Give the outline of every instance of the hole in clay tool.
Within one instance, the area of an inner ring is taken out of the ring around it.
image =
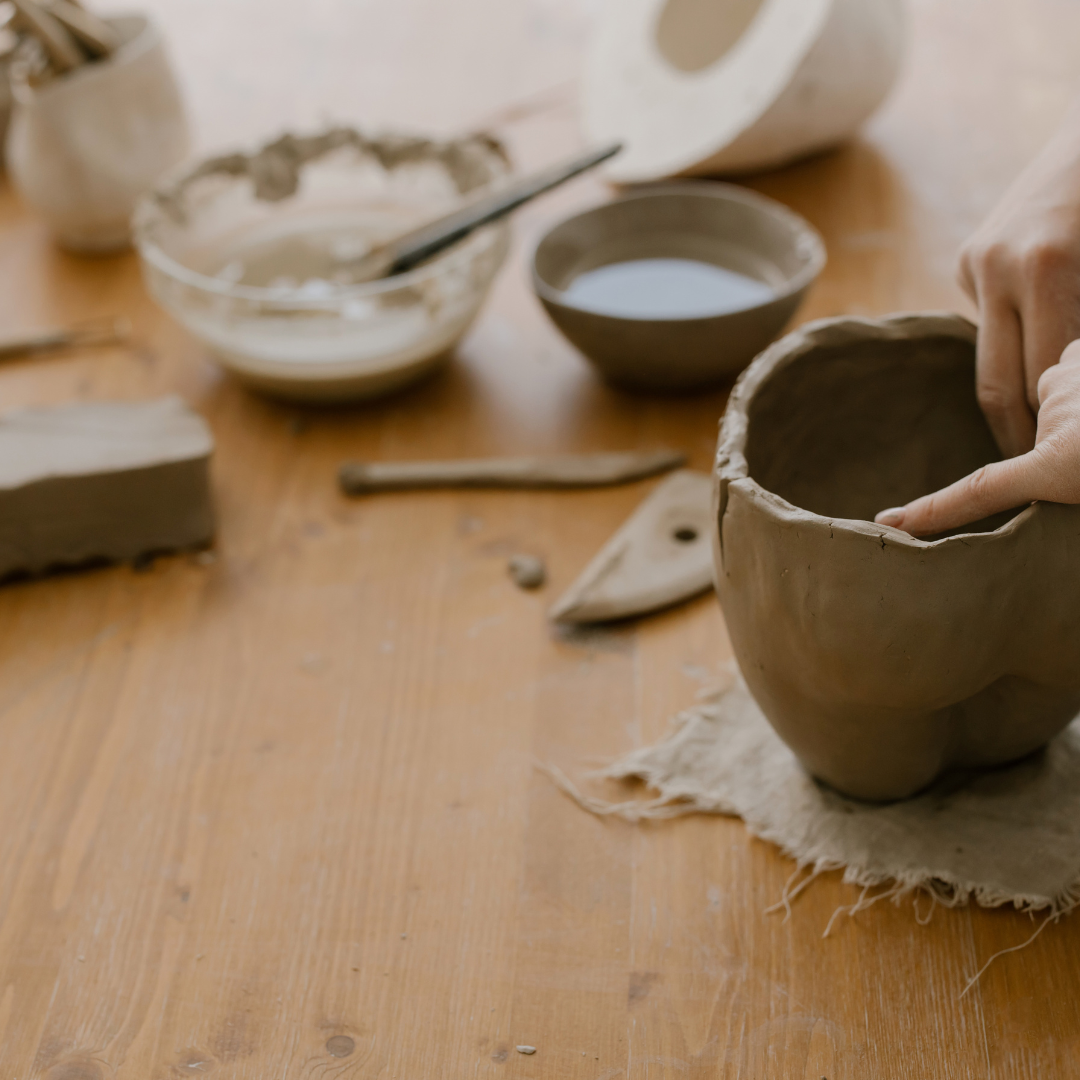
[[[656,25],[656,42],[662,56],[678,70],[690,73],[705,69],[723,57],[748,30],[763,5],[763,0],[668,0]]]
[[[690,543],[698,539],[699,533],[695,528],[683,526],[676,529],[672,534],[674,539],[682,543]]]

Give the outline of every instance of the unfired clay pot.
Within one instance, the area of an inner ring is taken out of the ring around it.
[[[110,58],[84,65],[37,88],[18,82],[14,83],[15,106],[7,142],[7,162],[11,177],[21,196],[45,216],[63,247],[76,251],[103,252],[124,248],[130,241],[130,220],[138,198],[189,152],[190,138],[184,108],[158,29],[144,14],[120,15],[109,20],[124,43]]]
[[[720,434],[715,491],[718,526],[715,549],[718,590],[737,661],[766,717],[811,773],[846,794],[876,801],[913,795],[948,769],[994,766],[1021,758],[1044,745],[1080,712],[1080,506],[1037,503],[928,542],[872,522],[876,512],[938,489],[1000,456],[974,395],[975,327],[949,315],[901,315],[882,320],[832,319],[809,324],[773,345],[748,368],[734,389]]]

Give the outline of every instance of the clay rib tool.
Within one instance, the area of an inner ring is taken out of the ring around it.
[[[26,355],[77,346],[88,346],[120,343],[126,340],[130,333],[130,323],[124,318],[93,319],[64,329],[42,331],[0,339],[0,360],[11,359]]]
[[[665,480],[640,506],[591,561],[581,575],[549,612],[554,621],[573,624],[606,621],[639,615],[686,600],[713,587],[713,565],[711,542],[712,478],[706,474],[683,469]]]
[[[71,34],[86,51],[96,60],[113,54],[121,43],[120,37],[110,24],[86,9],[67,0],[49,0],[48,10]]]
[[[57,72],[64,73],[82,65],[86,60],[86,56],[79,47],[75,39],[60,21],[34,0],[12,0],[20,22],[40,40]]]
[[[672,449],[642,452],[615,452],[547,457],[498,458],[445,461],[345,463],[338,473],[343,492],[353,495],[386,491],[459,487],[482,488],[578,488],[615,485],[653,476],[685,464],[685,455]]]
[[[499,219],[531,200],[611,158],[621,150],[622,143],[612,143],[603,147],[528,176],[493,192],[489,192],[437,219],[427,223],[377,247],[360,258],[343,263],[341,268],[350,273],[354,281],[363,282],[402,273],[414,267],[465,237],[481,226]]]

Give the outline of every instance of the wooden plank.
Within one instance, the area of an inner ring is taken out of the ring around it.
[[[479,324],[448,374],[395,399],[351,410],[303,411],[258,400],[218,374],[195,344],[146,299],[133,256],[83,260],[59,253],[7,188],[0,189],[0,321],[6,333],[115,313],[133,320],[131,345],[6,363],[0,375],[4,407],[179,393],[209,418],[218,444],[213,473],[221,537],[213,563],[166,557],[143,574],[121,567],[4,587],[0,603],[0,1067],[18,1080],[153,1080],[213,1073],[232,1078],[473,1076],[495,1078],[981,1078],[1069,1077],[1080,1052],[1080,922],[1068,920],[997,963],[962,1001],[963,984],[989,955],[1030,935],[1032,922],[1016,912],[942,911],[920,927],[910,906],[880,905],[820,937],[834,911],[858,897],[833,874],[800,896],[789,920],[763,911],[779,897],[792,866],[732,820],[697,818],[643,828],[586,817],[533,769],[536,758],[576,771],[663,734],[668,719],[730,655],[719,610],[709,597],[639,624],[585,632],[552,631],[543,613],[656,481],[595,492],[422,492],[350,502],[335,487],[339,461],[566,453],[668,445],[688,450],[693,468],[709,468],[724,393],[655,400],[605,390],[557,336],[528,292],[522,259],[547,222],[606,191],[593,177],[523,210],[512,257]],[[832,261],[800,317],[929,307],[969,309],[951,278],[956,247],[1054,125],[1073,87],[1080,12],[1064,0],[912,0],[913,43],[908,72],[892,101],[855,146],[752,182],[807,215],[825,234]],[[206,147],[250,142],[287,124],[314,124],[335,101],[365,123],[451,131],[573,77],[588,33],[587,6],[568,0],[316,4],[299,24],[279,0],[149,0],[168,32]],[[572,108],[561,105],[523,120],[508,135],[522,167],[538,167],[578,146]],[[505,574],[505,558],[520,550],[544,557],[551,581],[539,594],[519,591]]]

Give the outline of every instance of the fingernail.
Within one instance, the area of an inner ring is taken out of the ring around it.
[[[879,513],[875,519],[876,523],[892,527],[900,527],[903,522],[905,514],[905,507],[899,507],[885,510]]]

